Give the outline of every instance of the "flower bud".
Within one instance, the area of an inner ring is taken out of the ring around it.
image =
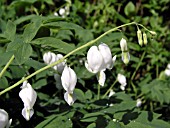
[[[0,109],[0,128],[9,128],[10,124],[11,126],[12,119],[9,120],[8,114],[4,109]]]
[[[144,45],[147,45],[147,37],[146,33],[143,33],[143,41]]]
[[[127,43],[125,39],[123,37],[120,42],[121,51],[124,52],[126,52],[128,50],[127,47]]]
[[[148,31],[154,36],[158,34],[154,31]]]
[[[130,56],[129,52],[122,52],[122,61],[126,64],[128,64],[130,60]]]
[[[141,99],[137,99],[136,103],[136,107],[140,107],[142,104],[142,103]]]
[[[141,47],[143,44],[142,36],[142,32],[138,29],[137,33],[138,41],[138,42]]]
[[[31,120],[30,119],[34,113],[33,107],[35,103],[37,96],[37,94],[32,87],[27,81],[24,81],[22,87],[21,87],[22,89],[19,93],[19,95],[24,104],[24,108],[22,109],[22,113],[23,117],[27,120]]]

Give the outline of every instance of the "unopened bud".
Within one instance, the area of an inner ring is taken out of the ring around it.
[[[122,61],[126,64],[128,64],[130,60],[130,56],[129,52],[122,52]]]
[[[138,29],[137,33],[138,41],[138,42],[141,47],[143,44],[142,36],[142,32]]]
[[[143,41],[144,45],[147,45],[147,37],[146,33],[143,33]]]
[[[155,36],[156,35],[158,34],[154,31],[149,31],[151,34]]]

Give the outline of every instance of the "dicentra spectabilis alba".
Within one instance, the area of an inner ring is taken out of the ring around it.
[[[55,55],[57,54],[50,52],[48,52],[43,55],[43,59],[46,64],[50,64],[55,62],[58,61],[58,60],[63,58],[63,56],[64,55],[60,54]],[[52,67],[61,74],[65,66],[66,61],[64,59],[64,61],[54,66]]]
[[[12,120],[11,118],[9,121],[9,117],[8,114],[4,109],[0,109],[0,128],[9,128],[11,124]]]
[[[99,84],[102,86],[104,86],[105,81],[106,77],[104,71],[107,69],[112,69],[114,63],[116,59],[116,57],[115,55],[112,59],[112,56],[111,51],[107,44],[103,43],[102,43],[97,47],[98,46],[93,46],[88,50],[87,55],[87,61],[85,62],[85,66],[89,72],[96,73],[98,73],[97,77],[98,79]]]
[[[120,88],[122,89],[120,90],[125,90],[126,85],[127,85],[126,81],[126,77],[123,75],[119,73],[117,77],[118,82],[121,84]]]
[[[137,99],[136,103],[136,107],[140,107],[142,104],[142,103],[141,99]]]
[[[22,86],[21,87],[22,89],[19,93],[19,95],[24,104],[24,108],[22,110],[22,114],[23,116],[27,121],[30,120],[30,119],[34,113],[33,107],[36,101],[37,95],[37,94],[30,84],[26,81],[24,81]]]
[[[113,96],[115,93],[113,90],[114,89],[111,89],[108,96],[109,97]]]
[[[66,92],[64,95],[64,98],[66,102],[70,105],[72,105],[75,101],[76,99],[74,94],[73,93],[74,90],[77,82],[77,78],[76,74],[73,69],[72,69],[66,65],[62,73],[61,77],[61,81],[62,85]]]
[[[126,64],[128,64],[130,59],[130,55],[128,51],[127,44],[126,40],[123,38],[122,38],[120,42],[120,45],[122,53],[122,61]]]

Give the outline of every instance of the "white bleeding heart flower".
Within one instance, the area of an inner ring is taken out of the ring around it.
[[[62,73],[61,77],[61,81],[62,85],[66,92],[64,96],[64,98],[69,105],[72,105],[74,103],[75,99],[75,97],[73,93],[74,90],[77,82],[77,78],[76,74],[73,69],[72,69],[66,65]]]
[[[115,93],[113,90],[114,89],[111,89],[108,96],[109,97],[113,96]]]
[[[37,94],[30,84],[26,81],[24,81],[22,86],[21,87],[22,89],[19,93],[19,95],[24,104],[24,108],[22,110],[22,114],[23,116],[27,121],[30,120],[30,119],[34,113],[33,107],[36,101],[37,95]]]
[[[126,77],[124,75],[120,74],[118,74],[117,79],[120,84],[121,84],[120,88],[122,89],[120,90],[125,90],[126,85],[127,85],[126,81]]]
[[[112,56],[111,51],[107,44],[103,43],[102,43],[97,47],[98,46],[93,46],[88,50],[87,55],[87,61],[85,62],[85,66],[89,72],[94,73],[98,73],[97,77],[98,79],[99,84],[102,86],[104,86],[105,80],[106,80],[106,76],[104,72],[107,69],[112,69],[113,67],[113,65],[116,59],[116,57],[115,55],[112,59]]]
[[[50,64],[55,62],[63,58],[63,56],[64,55],[60,54],[55,55],[57,54],[50,52],[48,52],[43,55],[43,59],[46,64]],[[52,67],[61,74],[65,66],[66,60],[54,66]]]
[[[130,60],[130,56],[129,52],[122,52],[122,61],[126,64],[128,64]]]
[[[49,52],[48,52],[43,55],[43,59],[46,64],[50,64],[56,61],[56,57],[55,53]]]
[[[121,51],[124,52],[128,50],[127,45],[127,43],[125,39],[123,37],[120,42]]]
[[[0,128],[9,128],[11,124],[12,120],[11,118],[9,121],[9,117],[8,114],[4,109],[0,109]]]
[[[97,46],[93,46],[88,50],[87,55],[87,62],[85,62],[85,66],[89,72],[96,73],[100,71],[101,69],[102,71],[103,66],[103,62],[104,62],[103,58],[100,52],[101,51],[99,51]]]
[[[136,103],[136,107],[140,107],[142,104],[142,100],[141,99],[137,99]]]
[[[103,43],[101,43],[98,47],[99,50],[102,56],[104,61],[102,62],[104,62],[103,65],[104,67],[102,68],[107,69],[105,68],[109,69],[112,69],[113,65],[113,61],[115,58],[112,60],[112,56],[111,51],[107,44]]]
[[[63,72],[66,62],[67,61],[64,61],[56,65],[56,70],[61,74]],[[55,60],[56,61],[57,61],[63,58],[63,55],[61,54],[57,54]]]

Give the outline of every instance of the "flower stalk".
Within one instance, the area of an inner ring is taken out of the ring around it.
[[[0,92],[0,96],[1,95],[7,92],[21,84],[25,81],[41,72],[58,64],[64,61],[66,58],[80,50],[89,46],[90,46],[95,43],[100,39],[106,35],[114,31],[118,30],[118,29],[126,26],[135,25],[139,25],[141,26],[148,31],[150,31],[142,25],[140,24],[135,23],[137,22],[132,22],[130,23],[124,24],[111,29],[107,31],[95,39],[90,41],[87,43],[75,49],[67,54],[62,58],[59,60],[44,67],[36,71],[23,79],[20,80],[11,86],[7,88]]]

